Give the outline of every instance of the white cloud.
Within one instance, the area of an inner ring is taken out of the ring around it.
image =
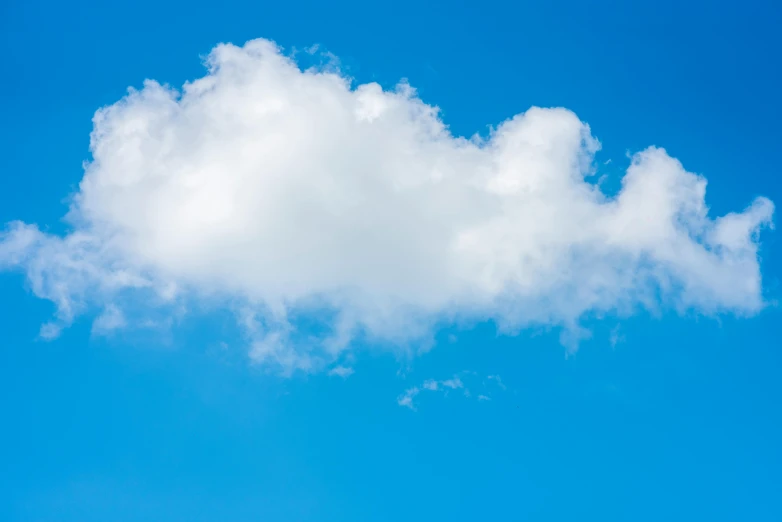
[[[36,295],[57,304],[57,317],[40,334],[52,337],[81,313],[115,309],[130,327],[144,316],[175,308],[231,303],[242,320],[254,360],[289,370],[317,371],[336,360],[358,335],[377,343],[410,348],[428,339],[438,324],[491,319],[506,329],[545,325],[565,326],[574,342],[586,334],[578,324],[586,314],[631,313],[640,308],[668,307],[684,312],[753,314],[764,306],[758,255],[758,230],[772,221],[773,203],[760,197],[742,212],[711,219],[705,201],[706,179],[688,172],[662,149],[650,148],[635,154],[616,197],[607,197],[591,180],[593,156],[600,146],[587,125],[568,110],[533,108],[498,125],[487,139],[453,137],[434,107],[424,104],[405,83],[387,92],[375,83],[356,86],[335,70],[302,70],[267,40],[255,40],[242,47],[220,44],[209,54],[207,75],[176,91],[152,81],[95,114],[90,161],[67,216],[72,231],[64,236],[47,234],[34,225],[11,222],[0,238],[0,267],[24,270]],[[325,333],[312,338],[295,327],[301,317],[322,318]]]
[[[432,391],[437,391],[439,388],[439,383],[436,381],[431,379],[424,382],[423,387],[424,389]]]
[[[464,387],[463,383],[458,376],[455,376],[451,379],[446,380],[439,383],[445,388],[456,389]]]
[[[616,325],[611,331],[609,335],[609,342],[612,348],[616,348],[617,346],[625,341],[625,337],[621,332],[620,325]]]
[[[102,335],[107,334],[114,330],[124,327],[126,325],[126,321],[123,312],[113,305],[109,305],[96,319],[93,323],[92,330],[94,334]]]
[[[506,386],[499,375],[488,375],[487,379],[495,382],[498,387],[503,390],[506,390],[507,388]]]
[[[341,377],[345,379],[354,373],[354,369],[349,367],[337,366],[329,370],[328,375],[331,376],[336,376]]]
[[[458,376],[454,376],[453,378],[441,381],[438,381],[431,379],[425,381],[422,386],[424,390],[435,391],[449,389],[454,389],[463,388],[464,384]]]
[[[52,322],[47,322],[42,325],[39,331],[39,337],[45,340],[49,340],[56,339],[61,333],[62,328],[59,324]]]
[[[423,392],[439,392],[446,396],[453,390],[462,390],[462,395],[466,398],[472,398],[473,394],[465,385],[460,375],[465,377],[468,381],[473,380],[479,380],[476,373],[471,371],[464,371],[455,375],[449,379],[441,380],[428,379],[424,381],[420,387],[414,386],[408,389],[397,398],[397,403],[401,406],[417,411],[417,407],[414,401],[415,398]],[[501,379],[498,375],[488,375],[486,379],[494,382],[503,390],[507,390]],[[489,394],[480,394],[475,398],[479,401],[485,401],[490,400]],[[480,386],[485,387],[485,381]],[[474,381],[475,386],[480,384]]]
[[[417,387],[407,389],[402,395],[400,395],[397,399],[398,404],[403,407],[406,407],[416,412],[416,407],[413,402],[414,397],[418,395],[420,391]]]

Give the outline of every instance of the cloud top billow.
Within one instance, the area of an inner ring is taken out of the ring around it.
[[[302,69],[268,40],[253,40],[242,47],[219,44],[207,57],[208,74],[176,90],[151,81],[95,114],[90,146],[92,155],[66,219],[72,230],[65,236],[48,235],[32,224],[10,223],[0,239],[0,267],[24,269],[34,293],[57,304],[57,317],[41,331],[51,337],[80,313],[103,309],[99,326],[134,327],[133,318],[168,306],[210,302],[231,303],[251,342],[254,359],[312,371],[337,358],[357,337],[402,346],[425,339],[438,324],[490,319],[507,328],[548,325],[576,328],[582,316],[663,307],[707,313],[755,314],[764,305],[758,254],[758,230],[771,224],[773,203],[760,197],[741,212],[710,218],[705,201],[706,179],[688,172],[662,149],[651,147],[634,155],[617,194],[608,197],[593,180],[593,156],[600,146],[585,123],[569,110],[533,108],[498,125],[485,139],[452,136],[434,106],[426,105],[406,83],[388,91],[373,83],[356,86],[334,69]],[[327,323],[318,338],[302,340],[292,318],[315,313]]]

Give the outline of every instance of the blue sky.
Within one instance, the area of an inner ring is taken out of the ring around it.
[[[0,14],[5,63],[1,92],[0,268],[0,412],[0,521],[199,520],[754,520],[782,519],[780,381],[779,243],[765,213],[782,198],[778,167],[782,9],[770,2],[530,3],[429,4],[303,3],[298,4],[138,2],[137,4],[6,2]],[[237,45],[212,55],[217,67],[198,94],[169,96],[142,83],[149,78],[177,89],[207,74],[202,60],[222,41]],[[606,200],[585,196],[562,158],[589,159],[587,184],[599,184]],[[666,150],[634,157],[637,184],[621,182],[633,155],[655,145]],[[718,218],[744,210],[758,197],[767,197],[727,228]],[[534,107],[566,107],[569,112],[533,111],[503,127],[501,123]],[[488,170],[490,190],[461,182]],[[258,37],[275,41],[282,55],[267,47],[240,47]],[[95,110],[109,106],[106,116],[90,145]],[[696,176],[708,179],[705,216]],[[415,181],[436,171],[444,176],[421,188]],[[412,96],[395,87],[402,78],[417,90]],[[143,93],[118,104],[130,85]],[[442,251],[451,235],[463,249]],[[481,135],[483,146],[453,139]],[[437,105],[439,117],[415,111]],[[297,66],[282,61],[296,48]],[[320,66],[310,77],[297,67]],[[350,88],[328,81],[350,77]],[[379,89],[352,90],[375,81]]]

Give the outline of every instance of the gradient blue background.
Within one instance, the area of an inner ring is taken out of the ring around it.
[[[241,354],[218,349],[231,334],[230,315],[191,319],[166,338],[91,338],[88,317],[48,344],[35,339],[53,308],[32,296],[18,274],[0,273],[0,521],[430,521],[434,520],[639,521],[782,521],[782,321],[777,307],[748,320],[640,316],[620,323],[610,318],[590,324],[595,336],[568,360],[553,331],[499,339],[488,324],[413,361],[405,380],[396,374],[401,365],[390,356],[362,356],[348,380],[319,375],[282,380],[249,366]],[[0,91],[0,223],[19,218],[61,232],[66,196],[75,191],[86,158],[92,113],[150,77],[176,86],[203,73],[199,58],[218,42],[268,37],[289,49],[318,43],[341,59],[344,69],[359,81],[378,81],[387,87],[407,77],[425,101],[439,105],[455,133],[472,134],[534,105],[569,107],[590,125],[604,146],[598,157],[615,184],[628,161],[624,153],[657,144],[709,179],[707,200],[715,214],[741,209],[759,194],[782,204],[779,159],[782,136],[782,7],[773,1],[539,2],[298,2],[287,8],[284,2],[51,2],[6,0],[0,4],[0,40],[3,51]],[[501,375],[509,389],[485,403],[453,397],[421,395],[418,413],[397,406],[396,398],[407,386],[465,370]],[[767,296],[777,298],[782,267],[779,232],[765,232],[761,256]],[[625,341],[612,348],[609,332],[618,325]]]

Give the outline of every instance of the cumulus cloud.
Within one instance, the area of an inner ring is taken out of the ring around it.
[[[409,349],[427,341],[437,325],[493,319],[501,328],[516,329],[532,325],[563,326],[577,340],[582,317],[665,307],[684,312],[753,314],[764,306],[758,254],[758,230],[771,224],[773,203],[760,197],[742,211],[712,218],[708,213],[705,178],[689,172],[662,149],[651,147],[635,154],[616,195],[605,195],[592,179],[594,154],[600,146],[587,125],[569,110],[534,108],[498,124],[487,138],[453,136],[437,112],[404,83],[389,91],[373,83],[356,86],[337,70],[302,69],[268,40],[254,40],[242,46],[218,45],[206,59],[207,74],[177,90],[151,81],[95,114],[90,146],[92,156],[66,217],[71,231],[62,236],[47,234],[33,224],[10,223],[0,237],[0,268],[23,270],[35,294],[56,304],[56,317],[41,330],[51,338],[81,313],[99,313],[97,329],[131,327],[148,316],[195,306],[231,305],[247,337],[253,359],[287,370],[316,371],[337,360],[357,340]],[[319,328],[299,329],[302,318],[318,318]]]

